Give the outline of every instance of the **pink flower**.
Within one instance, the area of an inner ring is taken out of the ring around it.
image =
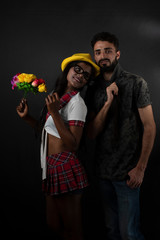
[[[38,85],[38,79],[35,79],[32,83],[33,88],[34,87],[37,87]]]
[[[32,82],[32,86],[35,87],[36,87],[46,82],[42,79],[36,79]]]
[[[17,88],[17,82],[18,84],[19,80],[17,77],[21,74],[19,73],[15,75],[12,79],[12,80],[11,82],[12,86],[13,91],[16,86]]]

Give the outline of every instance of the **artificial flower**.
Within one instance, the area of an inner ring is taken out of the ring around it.
[[[46,85],[43,83],[38,86],[38,91],[41,92],[47,92]]]
[[[13,91],[16,86],[19,90],[24,90],[25,94],[24,95],[24,99],[29,91],[30,91],[35,94],[37,94],[39,92],[47,92],[47,87],[46,89],[45,81],[42,79],[37,79],[37,78],[34,74],[18,73],[13,77],[11,81]]]
[[[11,83],[12,85],[12,89],[14,90],[15,87],[17,87],[17,83],[19,82],[18,75],[20,75],[20,73],[16,74],[12,79]]]
[[[29,83],[36,79],[36,76],[33,74],[29,74],[23,73],[19,75],[18,76],[19,82],[25,82]]]
[[[32,82],[32,86],[36,87],[41,84],[46,82],[42,79],[36,79]]]

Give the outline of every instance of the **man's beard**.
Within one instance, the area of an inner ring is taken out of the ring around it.
[[[106,73],[112,73],[114,70],[118,62],[118,61],[115,57],[115,60],[109,65],[111,66],[107,66],[106,64],[101,65],[100,62],[104,60],[108,60],[110,63],[110,60],[108,59],[101,59],[98,63],[98,64],[100,68],[102,73],[108,72]]]

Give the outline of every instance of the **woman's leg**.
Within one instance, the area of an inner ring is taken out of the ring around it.
[[[71,194],[64,194],[64,196],[57,198],[58,206],[59,209],[61,213],[62,221],[63,219],[64,231],[64,239],[67,240],[81,240],[83,239],[82,222],[82,211],[81,202],[82,194],[74,194],[69,193]]]
[[[49,228],[49,229],[52,233],[53,234],[54,234],[59,237],[61,235],[62,231],[62,226],[61,222],[60,215],[58,208],[56,197],[50,196],[46,196],[46,216],[47,224]]]

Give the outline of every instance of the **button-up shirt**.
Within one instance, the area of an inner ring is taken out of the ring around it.
[[[87,95],[87,99],[91,99],[87,102],[89,112],[92,111],[96,114],[100,111],[104,104],[107,99],[106,89],[111,83],[115,82],[117,85],[119,90],[118,92],[118,96],[115,96],[111,106],[108,112],[104,129],[98,136],[96,140],[95,156],[96,162],[96,168],[98,176],[104,179],[109,179],[115,181],[119,181],[123,180],[127,178],[127,174],[131,169],[135,167],[139,159],[140,154],[142,145],[143,126],[138,112],[138,108],[142,108],[146,106],[151,104],[149,89],[148,90],[147,82],[141,77],[123,70],[118,62],[110,81],[106,81],[103,79],[103,75],[99,75],[92,86],[89,89]]]

